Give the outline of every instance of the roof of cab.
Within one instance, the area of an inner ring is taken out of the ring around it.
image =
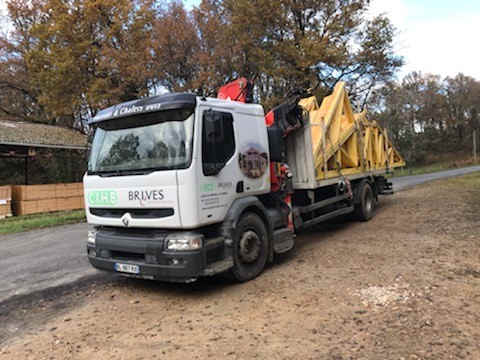
[[[247,104],[236,101],[213,98],[204,98],[188,93],[169,93],[161,95],[124,102],[99,111],[96,116],[89,121],[89,124],[94,125],[105,121],[127,117],[132,115],[149,113],[159,111],[183,108],[194,108],[197,104],[197,99],[208,106],[221,107],[221,108],[233,110],[237,112],[251,114],[264,117],[263,107],[258,104]]]
[[[196,105],[196,95],[187,93],[170,93],[161,95],[124,102],[99,111],[96,116],[89,121],[89,124],[96,124],[104,121],[131,116],[137,114],[142,114],[165,110],[169,110],[183,108],[194,108]]]

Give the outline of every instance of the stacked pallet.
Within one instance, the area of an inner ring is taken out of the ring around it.
[[[15,215],[24,215],[48,212],[80,209],[84,207],[83,190],[83,183],[67,183],[65,184],[33,185],[27,185],[13,186],[12,196],[13,202],[13,208]]]
[[[11,186],[0,186],[0,219],[11,216],[12,215],[11,208],[11,197],[12,193],[11,190]]]

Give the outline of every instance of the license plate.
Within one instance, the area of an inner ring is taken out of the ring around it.
[[[140,272],[139,266],[138,265],[126,264],[119,263],[115,263],[114,267],[117,272],[122,272],[135,274],[139,274]]]

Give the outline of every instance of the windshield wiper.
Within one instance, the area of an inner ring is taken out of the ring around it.
[[[88,172],[88,175],[98,175],[102,177],[124,176],[133,175],[146,175],[151,173],[155,171],[166,170],[174,170],[178,167],[149,167],[151,168],[134,169],[122,170],[100,171],[96,171]]]
[[[121,175],[121,170],[114,170],[110,171],[88,171],[87,174],[90,175],[96,175],[108,177],[109,176],[117,176]]]

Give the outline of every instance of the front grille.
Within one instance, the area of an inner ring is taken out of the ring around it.
[[[130,260],[137,261],[139,260],[143,262],[145,259],[145,255],[143,254],[119,251],[110,251],[110,254],[112,259],[121,260]]]
[[[160,241],[165,239],[168,234],[166,230],[151,228],[133,228],[111,227],[102,227],[97,234],[97,243],[99,238],[102,240],[106,238],[113,238],[117,239],[121,241],[127,238],[136,238],[154,240]]]
[[[114,218],[121,218],[124,214],[129,213],[133,219],[151,219],[168,217],[174,215],[174,208],[148,208],[138,209],[116,208],[90,208],[89,210],[91,214],[99,217]]]

